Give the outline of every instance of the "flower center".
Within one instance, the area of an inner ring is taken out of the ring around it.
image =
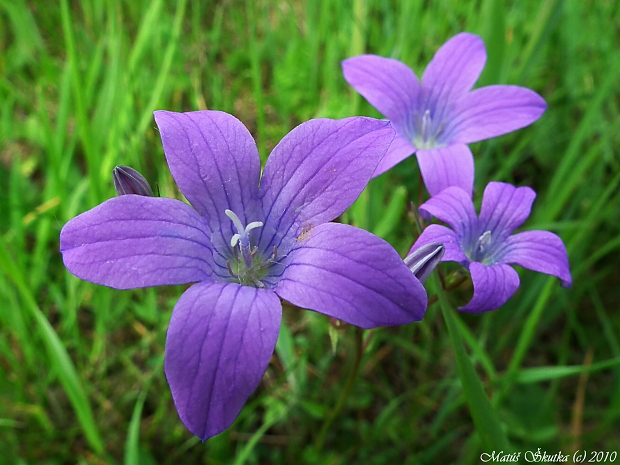
[[[413,145],[418,149],[430,149],[440,147],[444,146],[439,140],[443,133],[445,126],[445,122],[441,121],[433,120],[431,116],[430,110],[426,109],[421,118],[419,114],[414,116],[415,131],[413,141]]]
[[[485,231],[478,239],[475,244],[469,255],[470,261],[480,262],[484,264],[485,260],[488,261],[488,253],[490,250],[492,243],[492,238],[491,231]]]
[[[275,247],[271,257],[264,259],[258,252],[258,247],[251,245],[250,234],[252,230],[263,226],[262,222],[258,221],[250,222],[246,227],[235,213],[228,209],[224,212],[232,221],[237,231],[231,238],[230,244],[233,249],[234,257],[227,261],[228,270],[232,278],[241,284],[257,287],[265,287],[261,280],[267,275],[267,271],[271,264],[275,262],[277,251]]]

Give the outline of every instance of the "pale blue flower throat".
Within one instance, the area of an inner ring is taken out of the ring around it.
[[[434,122],[431,116],[430,110],[426,109],[421,118],[419,115],[415,115],[414,119],[415,127],[415,133],[413,141],[413,145],[418,149],[430,149],[443,146],[443,144],[438,140],[442,134],[445,127],[445,122],[438,123]]]
[[[477,251],[480,253],[484,253],[488,248],[489,244],[490,244],[492,239],[491,232],[489,231],[485,231],[479,238],[477,242]]]
[[[475,244],[472,251],[471,251],[469,259],[473,261],[479,262],[485,264],[485,259],[487,262],[489,258],[488,253],[490,250],[492,242],[492,236],[491,231],[486,231],[480,235]]]

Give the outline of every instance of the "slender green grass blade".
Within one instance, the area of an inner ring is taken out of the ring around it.
[[[455,355],[456,363],[464,394],[477,432],[485,450],[502,450],[507,453],[512,450],[501,424],[489,400],[470,360],[465,351],[454,312],[444,293],[438,277],[434,272],[431,276],[434,288],[438,296],[441,310],[447,325],[449,336]]]
[[[543,312],[556,284],[555,279],[547,278],[545,284],[532,310],[529,314],[526,320],[504,377],[505,383],[496,400],[497,403],[506,396],[518,374],[521,362],[523,361],[532,342]]]
[[[133,75],[142,56],[146,53],[147,45],[150,39],[157,32],[157,19],[161,12],[163,1],[161,0],[156,0],[149,3],[148,9],[144,15],[136,38],[132,49],[128,59],[128,69],[129,75]]]
[[[180,0],[176,5],[176,9],[173,26],[172,37],[164,53],[164,58],[150,95],[150,98],[140,119],[135,134],[139,135],[143,134],[148,126],[152,121],[152,113],[160,103],[163,93],[166,87],[166,83],[175,53],[177,52],[183,24],[183,20],[187,3],[187,0]],[[137,144],[139,139],[137,135],[132,141],[130,153]]]
[[[261,7],[257,2],[246,0],[246,13],[248,25],[248,36],[251,73],[252,89],[257,109],[257,144],[262,161],[266,159],[265,116],[263,98],[262,81],[260,63],[260,51],[258,47],[257,30],[257,25],[255,9]]]
[[[505,47],[506,43],[505,34],[505,6],[503,0],[487,0],[483,2],[480,16],[481,24],[478,29],[482,32],[482,37],[485,43],[487,54],[487,61],[482,74],[476,85],[478,87],[482,87],[493,84],[498,84],[502,82],[502,78]]]
[[[17,287],[22,298],[24,306],[28,309],[36,323],[39,334],[43,341],[50,361],[71,403],[88,442],[94,451],[99,454],[103,452],[104,448],[103,442],[94,421],[92,412],[87,395],[78,376],[75,368],[66,350],[58,336],[39,308],[25,281],[21,271],[14,264],[2,241],[0,241],[0,265],[4,271],[6,276],[10,277]]]
[[[273,415],[266,416],[264,423],[261,426],[252,436],[248,442],[237,456],[232,465],[243,465],[248,459],[253,450],[260,439],[272,426],[287,414],[291,406],[288,406],[282,406],[279,412]]]
[[[87,161],[88,174],[91,180],[90,199],[91,203],[95,204],[97,200],[101,198],[100,189],[98,172],[96,171],[97,163],[96,145],[97,139],[95,138],[96,134],[91,134],[90,127],[84,95],[84,88],[78,64],[78,55],[76,50],[74,33],[70,10],[67,0],[60,0],[61,20],[68,60],[72,78],[73,92],[77,128]]]
[[[293,336],[289,328],[284,324],[282,324],[280,330],[279,336],[277,341],[275,350],[285,370],[287,382],[291,387],[292,391],[296,393],[298,386],[296,374],[294,368],[296,362],[295,343]]]
[[[148,391],[145,388],[140,394],[137,400],[132,414],[125,446],[124,465],[140,465],[139,448],[139,439],[141,415]]]
[[[469,328],[461,319],[454,318],[461,336],[464,341],[469,347],[474,357],[474,361],[479,361],[492,381],[497,378],[497,374],[491,359]]]
[[[611,94],[617,87],[618,78],[620,74],[620,67],[611,66],[601,85],[592,99],[585,114],[573,136],[560,164],[555,171],[547,194],[548,204],[538,210],[537,218],[543,218],[548,221],[555,220],[563,209],[567,201],[573,193],[575,188],[582,182],[586,171],[600,156],[600,147],[597,143],[596,149],[587,151],[584,158],[582,148],[587,136],[591,134],[592,128],[596,128],[595,120],[600,118],[601,106],[609,99]],[[610,137],[612,133],[607,133],[605,137]]]
[[[521,59],[522,65],[519,73],[519,78],[517,82],[521,83],[526,82],[544,46],[547,42],[556,23],[559,18],[562,6],[562,0],[547,0],[540,3],[540,7],[536,15],[536,19],[529,41]]]
[[[374,234],[382,238],[386,238],[393,230],[395,230],[400,220],[405,207],[407,192],[406,188],[403,186],[398,186],[394,191],[392,196],[383,214],[377,223],[373,231]]]
[[[516,381],[522,384],[536,383],[546,381],[577,375],[588,372],[593,372],[614,367],[620,365],[620,357],[596,363],[589,366],[550,366],[521,369],[517,376]]]

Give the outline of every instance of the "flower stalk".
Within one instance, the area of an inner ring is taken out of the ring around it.
[[[446,294],[441,284],[439,277],[435,274],[430,278],[437,295],[442,314],[446,324],[451,344],[455,353],[458,374],[461,381],[464,395],[477,432],[483,446],[484,450],[499,450],[508,451],[512,450],[499,420],[486,394],[473,365],[466,352],[463,343],[456,321],[456,317],[454,309],[449,302]]]

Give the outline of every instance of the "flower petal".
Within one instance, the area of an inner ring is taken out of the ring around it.
[[[180,190],[194,207],[206,218],[212,231],[219,231],[223,224],[230,225],[231,235],[236,231],[224,212],[227,208],[236,213],[244,224],[262,219],[257,216],[261,213],[258,201],[258,186],[260,171],[260,161],[255,142],[245,126],[233,116],[220,111],[199,111],[184,113],[177,113],[166,111],[155,111],[154,116],[160,131],[165,154],[173,176]]]
[[[233,423],[247,399],[260,383],[276,344],[281,320],[281,303],[273,291],[238,285],[212,282],[194,285],[183,294],[174,308],[167,335],[165,353],[165,372],[179,416],[188,429],[203,440],[220,433]]]
[[[441,261],[452,261],[460,263],[466,266],[468,259],[460,247],[459,240],[454,231],[444,226],[432,224],[424,229],[412,247],[409,253],[410,254],[424,246],[429,244],[438,242],[444,244],[445,250]]]
[[[486,266],[476,262],[471,262],[469,268],[474,288],[474,295],[470,302],[464,307],[459,307],[459,310],[472,313],[480,313],[496,309],[502,306],[515,292],[518,288],[520,283],[518,275],[514,269],[507,265],[503,264],[498,264],[490,266]]]
[[[438,50],[424,72],[422,79],[422,86],[430,91],[429,97],[436,103],[429,105],[434,108],[438,101],[455,102],[469,91],[480,76],[486,61],[486,53],[484,43],[480,37],[467,33],[460,33],[449,40]]]
[[[74,275],[85,280],[119,289],[125,289],[161,285],[183,284],[206,280],[213,274],[213,261],[210,241],[201,217],[188,205],[175,199],[157,198],[129,194],[113,198],[71,220],[63,227],[60,237],[60,248],[65,266]]]
[[[567,253],[563,242],[557,235],[547,231],[528,231],[510,236],[506,241],[503,250],[503,254],[500,260],[504,263],[515,264],[531,270],[552,275],[561,279],[563,287],[567,287],[572,284]]]
[[[290,253],[286,270],[274,291],[281,297],[300,307],[310,309],[334,317],[363,328],[403,324],[421,320],[426,310],[427,296],[423,287],[396,252],[388,243],[366,231],[342,224],[329,223],[315,227],[300,246]]]
[[[544,112],[547,106],[545,100],[535,92],[524,87],[503,85],[498,85],[480,88],[469,93],[458,102],[458,107],[446,131],[453,134],[453,142],[470,143],[479,141],[506,134],[529,125],[538,119]]]
[[[516,187],[510,184],[498,182],[490,182],[484,190],[479,220],[480,228],[480,233],[487,231],[491,232],[494,242],[499,244],[505,239],[529,217],[532,204],[537,194],[530,187]]]
[[[400,134],[406,136],[413,126],[412,118],[417,104],[417,100],[420,87],[418,80],[414,72],[407,66],[398,60],[372,55],[362,55],[347,59],[342,62],[343,75],[347,82],[386,117],[390,120]]]
[[[474,162],[472,153],[468,146],[463,144],[454,144],[446,147],[426,150],[418,150],[416,154],[421,173],[427,189],[432,197],[445,189],[452,186],[456,186],[462,188],[470,197],[472,193],[474,178]]]
[[[378,165],[373,174],[373,178],[379,176],[410,156],[415,152],[415,147],[404,137],[397,133],[387,152]]]
[[[295,224],[291,234],[297,236],[301,231],[331,220],[343,213],[360,194],[369,181],[377,165],[388,149],[395,134],[389,122],[363,117],[355,117],[341,120],[319,119],[306,122],[291,131],[274,149],[266,164],[261,182],[260,190],[265,211],[264,231],[271,227],[284,234]]]
[[[464,190],[458,187],[449,187],[422,204],[419,208],[420,212],[429,216],[433,216],[446,223],[453,229],[461,244],[468,244],[472,234],[476,232],[477,218],[471,198]],[[448,255],[448,250],[444,258]]]

